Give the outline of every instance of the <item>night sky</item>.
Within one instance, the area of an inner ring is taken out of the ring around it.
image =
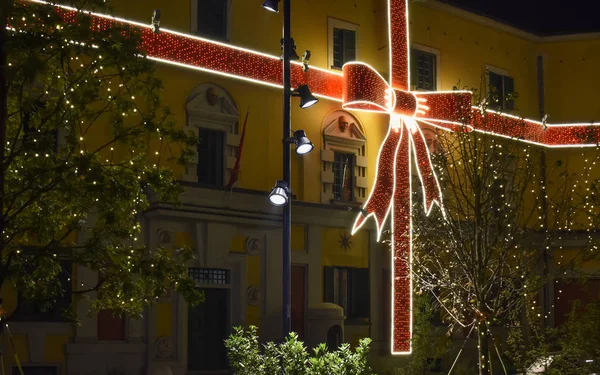
[[[542,36],[595,32],[600,32],[600,0],[440,0],[443,2],[516,27],[529,32]]]

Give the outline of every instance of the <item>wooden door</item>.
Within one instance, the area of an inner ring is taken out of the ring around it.
[[[224,340],[228,337],[229,331],[229,293],[228,289],[210,288],[203,289],[205,296],[205,301],[194,307],[189,307],[188,314],[188,370],[193,371],[202,371],[223,370],[227,370],[227,355]]]
[[[297,333],[300,339],[304,339],[305,327],[306,296],[307,269],[307,265],[292,265],[291,280],[291,327],[292,331]]]

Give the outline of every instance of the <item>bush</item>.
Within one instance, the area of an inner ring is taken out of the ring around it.
[[[291,333],[284,343],[277,344],[270,342],[261,346],[258,339],[257,327],[251,326],[246,330],[240,327],[233,328],[235,332],[225,341],[231,369],[235,375],[270,375],[275,374],[298,375],[374,375],[372,371],[367,364],[367,357],[371,340],[367,338],[360,340],[358,347],[353,352],[347,343],[342,344],[336,351],[329,351],[325,344],[320,344],[314,351],[314,356],[310,356],[303,342],[299,341],[296,333]]]

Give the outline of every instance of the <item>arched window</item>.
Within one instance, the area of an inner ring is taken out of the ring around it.
[[[322,169],[321,174],[322,189],[321,198],[322,203],[361,203],[365,201],[368,184],[367,177],[366,138],[358,119],[346,111],[336,111],[331,113],[325,118],[322,129],[324,142],[321,152]]]
[[[230,173],[234,166],[240,139],[238,132],[239,113],[232,97],[226,90],[216,84],[204,83],[197,86],[189,95],[186,105],[187,117],[186,130],[190,130],[198,137],[197,154],[186,167],[184,177],[185,181],[197,182],[202,185],[214,187],[222,187],[229,179]]]

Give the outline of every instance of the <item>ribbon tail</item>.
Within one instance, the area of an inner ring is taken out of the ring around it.
[[[391,161],[395,160],[398,147],[400,143],[401,136],[397,124],[393,121],[401,121],[392,117],[392,123],[389,128],[385,139],[380,149],[377,164],[376,176],[372,191],[363,208],[363,213],[359,214],[356,219],[352,230],[352,234],[359,230],[369,217],[374,216],[377,226],[377,238],[379,241],[383,226],[391,210],[395,187],[394,172],[395,165]]]
[[[411,155],[410,130],[405,127],[401,130],[404,133],[397,152],[395,178],[397,187],[394,192],[392,219],[392,299],[392,352],[396,354],[405,354],[411,352],[412,327],[412,288],[411,265],[412,259],[411,232],[411,209],[412,205],[411,192]]]
[[[423,189],[423,203],[426,214],[429,215],[436,202],[440,208],[444,217],[445,214],[442,202],[442,195],[440,183],[435,173],[426,141],[422,131],[414,119],[406,119],[408,129],[411,134],[411,141],[416,163],[418,175]]]

